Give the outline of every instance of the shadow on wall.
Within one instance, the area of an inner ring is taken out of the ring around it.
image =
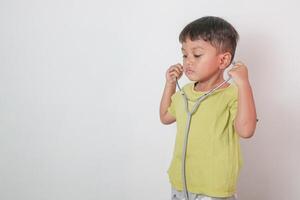
[[[244,163],[238,185],[238,194],[239,200],[245,200],[296,199],[300,198],[299,189],[296,188],[300,177],[297,172],[296,168],[300,162],[299,156],[296,157],[296,153],[300,150],[298,144],[300,140],[300,129],[299,127],[300,107],[295,107],[295,99],[286,95],[282,96],[282,92],[289,88],[283,87],[288,84],[289,80],[283,77],[281,73],[282,68],[287,64],[282,62],[289,58],[289,52],[284,52],[284,48],[281,48],[276,40],[271,38],[273,36],[260,34],[261,35],[243,35],[243,43],[240,47],[239,55],[246,57],[245,63],[249,68],[249,75],[255,98],[257,113],[259,120],[255,134],[251,139],[241,139],[241,143]],[[292,96],[292,87],[290,93]]]

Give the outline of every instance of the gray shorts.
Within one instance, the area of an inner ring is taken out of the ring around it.
[[[189,192],[189,200],[237,200],[236,193],[234,196],[230,197],[221,198],[211,197],[204,195],[192,193]],[[171,192],[171,200],[184,200],[184,193],[181,191],[179,191],[172,187]]]

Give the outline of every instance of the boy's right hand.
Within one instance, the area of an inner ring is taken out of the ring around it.
[[[166,74],[166,80],[168,84],[176,84],[176,78],[179,79],[180,79],[183,73],[183,67],[179,62],[178,64],[170,66],[167,71]]]

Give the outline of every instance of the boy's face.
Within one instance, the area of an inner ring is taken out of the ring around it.
[[[192,41],[188,37],[185,42],[182,43],[183,65],[184,71],[186,76],[192,81],[203,81],[207,80],[220,71],[220,54],[218,54],[216,48],[211,45],[210,43],[203,40],[198,40]]]

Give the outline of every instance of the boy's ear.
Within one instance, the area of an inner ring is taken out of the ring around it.
[[[230,52],[226,52],[219,55],[219,68],[221,69],[225,69],[230,65],[231,57],[232,57]]]

